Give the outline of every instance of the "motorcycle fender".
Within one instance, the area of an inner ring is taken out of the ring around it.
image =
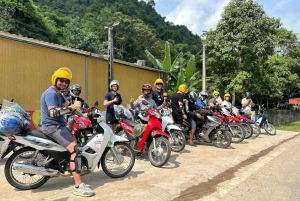
[[[166,130],[168,132],[170,132],[172,130],[182,130],[182,129],[175,125],[167,125]]]
[[[151,137],[156,137],[158,135],[163,136],[168,138],[170,136],[168,134],[161,130],[153,130],[151,133]]]
[[[116,141],[117,142],[126,142],[129,140],[125,138],[120,136],[115,135],[111,135],[110,139],[107,145],[109,147],[113,147]]]

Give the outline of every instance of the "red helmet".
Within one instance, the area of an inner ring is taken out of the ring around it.
[[[143,96],[147,98],[150,97],[152,90],[152,88],[150,84],[145,84],[142,86],[142,90]],[[145,93],[144,93],[145,90],[151,91],[148,93],[149,92]]]

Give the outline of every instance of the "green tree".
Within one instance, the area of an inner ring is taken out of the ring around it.
[[[276,32],[280,25],[279,19],[270,18],[264,11],[261,5],[252,0],[231,0],[229,4],[225,8],[221,18],[215,30],[208,31],[206,40],[209,50],[208,66],[210,72],[218,83],[220,88],[224,88],[233,93],[233,104],[235,100],[235,92],[242,94],[243,92],[252,90],[255,86],[255,79],[261,72],[263,64],[267,61],[268,57],[274,54]]]

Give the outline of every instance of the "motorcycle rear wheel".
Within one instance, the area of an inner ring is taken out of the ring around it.
[[[238,143],[242,142],[245,138],[245,132],[246,132],[242,126],[238,124],[234,123],[228,124],[229,128],[230,126],[229,130],[228,130],[232,137],[232,142],[234,143]]]
[[[270,135],[276,135],[276,128],[273,126],[274,125],[268,122],[265,122],[263,125],[264,130]]]
[[[152,165],[156,167],[160,167],[166,164],[168,161],[170,157],[171,153],[171,147],[169,141],[164,137],[158,137],[155,139],[155,143],[156,151],[155,153],[154,144],[154,143],[153,139],[148,149],[148,156],[150,161]]]
[[[212,142],[216,147],[221,148],[226,148],[231,145],[232,140],[231,133],[228,131],[221,131],[222,132],[218,134],[218,131],[220,131],[220,130],[215,130],[212,137]]]
[[[49,180],[50,176],[36,175],[34,174],[24,173],[14,170],[13,165],[15,163],[24,163],[29,165],[33,165],[32,162],[31,158],[34,154],[36,150],[30,147],[26,147],[18,150],[11,155],[8,159],[5,165],[5,177],[9,184],[18,189],[22,190],[26,190],[35,189],[41,186]],[[46,159],[47,157],[46,155],[40,152],[39,152],[36,157],[38,159]]]
[[[183,150],[185,147],[186,143],[186,139],[184,135],[181,131],[176,130],[172,130],[170,133],[169,140],[172,141],[173,144],[171,147],[171,150],[175,152],[179,152]],[[175,139],[174,138],[176,139],[175,142],[171,140],[173,139],[171,138]]]
[[[109,176],[113,178],[118,178],[123,177],[129,173],[133,167],[135,162],[135,154],[133,150],[130,146],[130,145],[124,142],[118,142],[114,144],[114,146],[117,151],[117,156],[121,162],[119,165],[117,161],[114,157],[112,153],[111,148],[106,148],[101,158],[101,165],[104,172]]]

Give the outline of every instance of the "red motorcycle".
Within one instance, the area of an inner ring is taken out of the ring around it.
[[[147,125],[139,124],[135,122],[131,112],[123,106],[119,105],[114,105],[115,116],[119,123],[116,129],[116,134],[124,137],[126,136],[130,142],[130,145],[141,154],[147,151],[150,162],[153,166],[160,167],[167,163],[170,157],[171,151],[171,147],[168,138],[168,134],[163,131],[161,124],[158,119],[160,118],[160,113],[152,108],[141,111],[142,115],[149,117]],[[144,106],[149,104],[145,101],[143,101]]]

